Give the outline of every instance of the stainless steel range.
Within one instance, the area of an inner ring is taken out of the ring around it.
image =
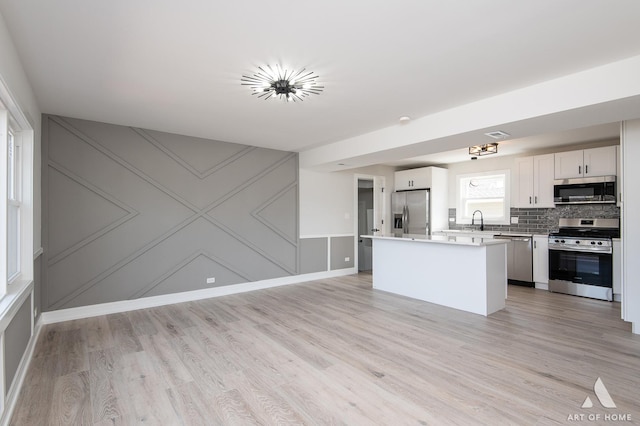
[[[549,234],[549,290],[555,292],[612,301],[613,297],[612,248],[612,238],[619,238],[619,219],[568,219],[560,218],[559,231]]]

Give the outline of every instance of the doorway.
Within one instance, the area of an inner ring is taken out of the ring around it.
[[[374,222],[374,183],[373,179],[358,179],[358,209],[357,213],[358,217],[358,272],[370,272],[372,268],[372,240],[367,238],[361,238],[360,235],[373,235],[375,227]]]
[[[385,176],[357,175],[355,177],[356,196],[354,208],[356,212],[355,219],[356,219],[355,228],[357,232],[356,237],[357,245],[356,264],[359,272],[370,272],[372,269],[372,240],[368,238],[361,238],[360,235],[379,235],[383,233],[385,218],[385,198],[384,194]]]

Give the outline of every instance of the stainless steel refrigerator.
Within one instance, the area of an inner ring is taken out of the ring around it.
[[[392,193],[392,203],[391,201],[393,224],[393,232],[395,237],[401,237],[408,234],[417,235],[430,235],[431,230],[430,223],[430,203],[429,190],[416,190],[412,191],[404,191]]]

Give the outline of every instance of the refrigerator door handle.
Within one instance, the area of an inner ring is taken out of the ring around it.
[[[402,219],[403,221],[403,233],[406,233],[407,231],[407,207],[405,204],[403,207]]]
[[[403,232],[408,233],[409,231],[409,230],[408,226],[410,218],[409,215],[409,210],[408,206],[405,206],[405,223],[404,221],[405,227],[405,231]]]

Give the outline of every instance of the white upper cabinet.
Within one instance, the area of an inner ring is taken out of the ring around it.
[[[426,189],[431,187],[432,183],[430,168],[419,168],[395,172],[395,190],[398,191],[420,189]]]
[[[554,173],[555,179],[564,179],[568,178],[583,177],[584,150],[579,150],[577,151],[572,151],[556,153],[554,162],[555,166],[555,171]]]
[[[515,199],[513,203],[513,207],[525,208],[529,207],[534,208],[547,208],[554,207],[553,185],[554,175],[554,154],[549,154],[527,157],[517,158],[515,162],[516,179],[517,179]]]
[[[617,163],[616,146],[609,146],[605,147],[584,150],[584,177],[597,176],[608,176],[617,174]]]
[[[555,179],[560,179],[616,175],[617,167],[616,145],[597,148],[557,153],[555,155]]]

